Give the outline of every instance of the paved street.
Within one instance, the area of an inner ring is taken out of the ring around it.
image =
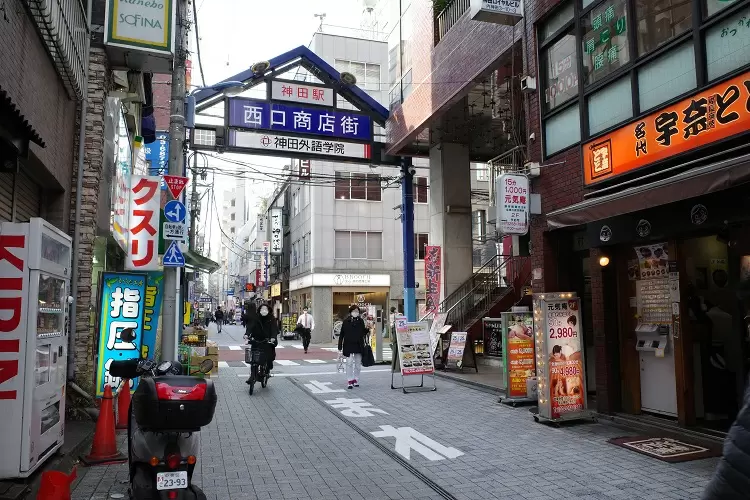
[[[438,391],[408,394],[391,389],[389,368],[380,365],[364,370],[360,388],[346,391],[343,377],[333,364],[277,366],[268,387],[249,395],[244,381],[248,368],[222,365],[215,380],[219,396],[214,422],[201,433],[201,451],[194,481],[202,486],[210,499],[466,499],[653,499],[697,499],[718,459],[669,464],[608,444],[607,439],[631,434],[619,428],[603,423],[583,423],[554,428],[535,423],[526,408],[511,408],[497,403],[494,396],[438,378]],[[74,493],[73,500],[104,500],[114,493],[126,493],[126,467],[122,465],[88,469]]]

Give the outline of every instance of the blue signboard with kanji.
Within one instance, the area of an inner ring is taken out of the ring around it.
[[[115,360],[126,360],[140,357],[144,343],[144,316],[146,309],[148,278],[147,274],[127,273],[103,273],[102,278],[98,358],[96,380],[96,396],[101,397],[107,384],[115,391],[123,381],[119,378],[111,376],[109,372],[110,364]],[[131,342],[124,341],[119,334],[126,328],[134,328],[136,338]],[[132,391],[137,387],[137,380],[131,382]],[[156,335],[149,335],[155,340]]]
[[[244,98],[230,98],[228,105],[228,126],[249,129],[277,131],[365,141],[372,141],[372,127],[371,118],[365,114],[314,107],[304,107]]]
[[[156,140],[152,143],[144,145],[146,160],[150,163],[149,171],[149,175],[154,176],[162,176],[168,173],[169,147],[169,134],[165,132],[156,132]],[[165,191],[166,185],[163,180],[161,182],[161,189]]]

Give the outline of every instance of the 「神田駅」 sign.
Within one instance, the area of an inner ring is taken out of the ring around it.
[[[583,145],[584,171],[585,184],[592,185],[638,169],[692,149],[745,132],[750,124],[750,73],[745,73],[649,115]]]

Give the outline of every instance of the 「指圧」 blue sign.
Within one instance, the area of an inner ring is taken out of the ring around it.
[[[169,134],[165,132],[157,132],[156,139],[153,143],[144,145],[146,160],[150,163],[149,175],[154,176],[161,176],[168,173],[169,147]],[[166,184],[162,179],[161,184],[161,189],[166,191]]]
[[[126,360],[140,357],[144,343],[144,317],[146,310],[148,279],[147,274],[125,273],[103,273],[101,279],[100,319],[98,357],[96,380],[96,396],[101,397],[104,391],[104,385],[109,384],[114,392],[122,382],[119,378],[110,376],[109,370],[111,362],[115,360]],[[132,342],[125,342],[119,337],[124,328],[134,328],[136,339]],[[137,387],[137,380],[131,382],[132,391]],[[155,336],[149,332],[149,341],[155,342]],[[154,346],[150,345],[149,350],[153,350]]]
[[[243,98],[229,98],[228,126],[241,128],[287,132],[365,141],[372,141],[372,126],[370,116],[346,111],[336,111],[324,108],[302,107]]]

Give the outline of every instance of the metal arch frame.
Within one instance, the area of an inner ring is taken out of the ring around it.
[[[363,112],[370,115],[377,124],[384,126],[389,116],[389,111],[356,85],[346,85],[341,82],[339,72],[305,46],[300,46],[269,60],[270,66],[269,70],[263,73],[255,73],[251,68],[219,82],[240,81],[246,84],[248,89],[284,73],[297,66],[301,66],[326,85],[330,86],[339,94],[352,104]],[[196,101],[196,113],[222,102],[223,92],[211,89],[203,89],[194,94]]]

